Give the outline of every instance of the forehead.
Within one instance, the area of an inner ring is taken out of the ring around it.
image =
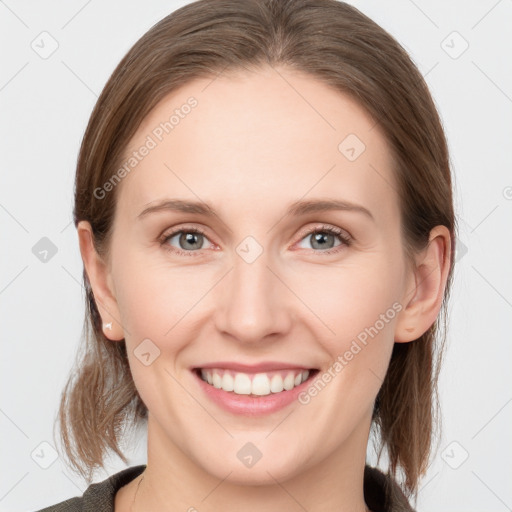
[[[123,192],[119,191],[118,208],[133,217],[149,202],[168,197],[208,201],[229,215],[235,207],[238,213],[254,213],[254,206],[261,203],[269,214],[273,204],[284,206],[302,197],[339,196],[379,211],[383,220],[397,213],[397,197],[392,168],[393,162],[387,143],[375,122],[354,100],[312,77],[288,68],[266,68],[253,72],[240,72],[195,80],[168,95],[144,120],[125,151],[125,164],[134,152],[139,152],[138,160],[120,185]],[[141,158],[140,150],[145,146],[149,148]]]

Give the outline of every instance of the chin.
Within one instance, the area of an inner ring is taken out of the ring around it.
[[[256,465],[251,468],[235,467],[224,466],[224,470],[219,470],[218,466],[212,473],[213,468],[205,468],[205,470],[213,476],[221,480],[227,479],[231,484],[249,486],[258,486],[275,485],[276,481],[283,482],[293,477],[297,474],[297,468],[291,464],[284,464],[277,465],[270,463],[265,463],[262,458]]]
[[[220,480],[226,479],[233,484],[253,486],[275,485],[276,481],[283,482],[296,476],[299,472],[304,470],[307,461],[297,461],[297,453],[301,451],[293,446],[289,439],[287,440],[288,452],[282,449],[283,443],[278,446],[268,446],[258,449],[249,442],[236,442],[237,448],[233,450],[220,450],[220,453],[210,453],[207,459],[203,458],[196,461],[205,472]]]

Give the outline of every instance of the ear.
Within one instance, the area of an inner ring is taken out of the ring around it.
[[[91,226],[88,221],[80,221],[77,227],[80,250],[85,269],[92,289],[96,305],[102,319],[103,331],[104,335],[110,340],[117,341],[124,339],[124,333],[120,321],[120,315],[118,305],[116,300],[111,276],[107,264],[96,251],[93,242],[93,235]]]
[[[428,245],[416,259],[416,264],[409,277],[407,288],[404,292],[403,301],[404,308],[399,314],[395,332],[395,342],[401,343],[416,340],[426,332],[435,321],[440,311],[451,261],[451,237],[447,226],[437,226],[431,230]]]

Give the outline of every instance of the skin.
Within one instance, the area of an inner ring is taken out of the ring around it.
[[[81,254],[104,322],[112,322],[112,330],[104,331],[113,343],[126,339],[131,370],[137,388],[148,409],[148,462],[133,510],[258,511],[364,511],[363,472],[373,405],[388,366],[394,342],[417,340],[432,324],[439,313],[449,267],[451,234],[443,225],[432,230],[428,247],[416,256],[414,267],[406,264],[400,230],[399,203],[389,148],[377,125],[353,100],[311,77],[286,68],[252,70],[191,82],[166,97],[145,119],[127,148],[127,154],[140,147],[154,128],[193,95],[199,103],[119,184],[110,257],[103,259],[94,251],[89,223],[82,221],[78,227]],[[282,410],[263,417],[248,418],[226,412],[205,397],[188,368],[225,359],[249,364],[270,360],[285,361],[326,371],[364,329],[373,325],[395,302],[403,307],[307,406],[296,402]],[[285,217],[286,209],[294,200],[340,198],[366,207],[375,220],[355,211],[328,211]],[[217,217],[167,211],[136,218],[151,202],[166,198],[206,201],[217,211]],[[191,247],[177,236],[161,245],[158,237],[182,226],[200,228],[206,233],[192,256],[171,251]],[[308,232],[324,225],[338,227],[353,238],[348,247],[335,236],[324,246],[337,252],[327,255]],[[367,148],[355,161],[349,161],[337,148],[346,135],[355,133]],[[255,238],[264,251],[253,263],[246,263],[235,250],[248,235]],[[147,367],[136,358],[133,351],[147,337],[160,349],[160,356]],[[130,510],[140,478],[136,478],[116,494],[115,512]],[[243,466],[236,454],[247,442],[255,443],[263,456],[251,469]]]

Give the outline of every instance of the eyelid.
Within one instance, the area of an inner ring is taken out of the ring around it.
[[[343,229],[333,225],[323,223],[319,223],[316,227],[307,227],[302,230],[301,231],[293,245],[295,245],[303,240],[303,239],[316,233],[327,232],[340,239],[341,244],[330,249],[318,250],[311,249],[314,253],[325,254],[333,254],[346,247],[351,246],[354,240],[350,233]]]
[[[314,227],[309,226],[301,230],[298,236],[298,240],[302,240],[306,236],[313,233],[318,232],[322,232],[326,231],[331,232],[335,232],[340,235],[342,235],[346,238],[352,240],[352,236],[344,229],[337,226],[325,223],[320,222]]]
[[[178,225],[179,226],[164,231],[162,235],[158,239],[159,243],[163,246],[165,246],[165,250],[169,250],[171,252],[175,254],[189,256],[199,256],[202,250],[188,251],[171,246],[168,243],[169,240],[178,234],[184,232],[186,233],[189,232],[201,234],[203,236],[215,247],[218,245],[214,243],[202,228],[196,226]]]

